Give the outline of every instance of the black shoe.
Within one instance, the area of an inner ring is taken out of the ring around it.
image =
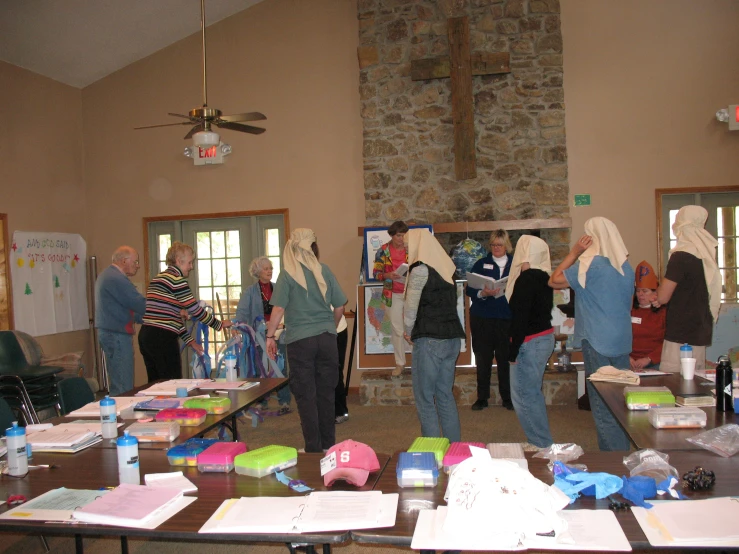
[[[479,411],[483,409],[488,407],[488,401],[486,400],[479,400],[479,399],[472,405],[471,409],[474,411]]]
[[[514,410],[514,405],[513,407],[512,401],[504,401],[502,404],[503,407],[510,411],[513,410]]]

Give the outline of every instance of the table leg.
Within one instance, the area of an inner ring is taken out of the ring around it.
[[[121,536],[121,554],[128,554],[128,546],[127,537],[125,536]]]
[[[82,554],[84,553],[83,540],[82,535],[75,535],[75,550],[76,554]]]

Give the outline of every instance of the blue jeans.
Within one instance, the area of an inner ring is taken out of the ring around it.
[[[118,395],[131,390],[134,386],[134,367],[133,336],[126,333],[118,333],[98,328],[98,340],[104,352],[109,379],[109,395]]]
[[[586,385],[592,414],[595,422],[599,447],[601,451],[629,451],[631,444],[629,438],[595,388],[587,378],[594,373],[601,367],[610,365],[619,369],[630,369],[630,362],[628,353],[614,357],[607,357],[597,352],[587,340],[582,340],[582,350],[586,376]]]
[[[542,381],[547,362],[554,348],[554,335],[550,334],[535,338],[522,344],[516,362],[511,368],[511,397],[517,417],[525,433],[528,442],[540,448],[551,446],[553,442],[548,421],[545,398],[542,392]]]
[[[446,437],[452,442],[460,442],[461,432],[457,408],[453,393],[456,360],[460,350],[460,339],[438,339],[424,337],[413,340],[412,369],[412,380],[416,407],[421,426],[422,437]]]

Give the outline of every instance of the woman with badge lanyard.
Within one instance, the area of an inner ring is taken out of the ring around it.
[[[643,260],[637,267],[635,273],[635,291],[633,307],[631,311],[632,331],[632,351],[630,355],[631,370],[654,369],[659,368],[664,340],[667,308],[663,307],[654,308],[650,300],[658,288],[658,279],[651,265]]]

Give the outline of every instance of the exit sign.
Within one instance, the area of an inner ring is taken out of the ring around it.
[[[583,206],[591,206],[591,194],[575,194],[574,197],[574,207]]]

